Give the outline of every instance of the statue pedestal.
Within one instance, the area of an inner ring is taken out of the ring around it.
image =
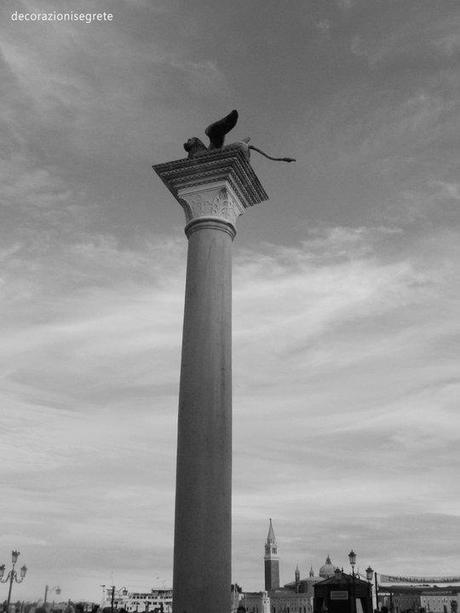
[[[173,609],[175,613],[226,613],[230,611],[231,593],[231,470],[232,462],[231,301],[231,259],[232,243],[236,233],[236,219],[249,207],[266,200],[267,196],[243,152],[238,148],[229,147],[222,150],[154,166],[157,173],[184,210],[186,218],[185,232],[188,239],[188,251],[179,400],[174,552]]]

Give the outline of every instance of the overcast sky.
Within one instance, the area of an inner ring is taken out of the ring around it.
[[[297,164],[275,164],[253,153],[251,163],[271,199],[240,217],[234,248],[233,326],[234,406],[233,580],[250,590],[263,589],[263,546],[271,516],[279,545],[282,582],[292,580],[297,562],[303,574],[320,567],[329,553],[334,563],[346,567],[349,549],[358,552],[358,565],[391,574],[460,574],[459,397],[459,200],[460,3],[456,0],[78,0],[2,0],[0,37],[2,96],[0,109],[2,202],[0,257],[1,319],[1,511],[0,562],[9,563],[11,548],[18,548],[30,574],[13,592],[13,599],[42,597],[45,584],[62,586],[62,598],[100,598],[100,583],[139,589],[171,585],[177,403],[186,252],[183,213],[150,166],[186,156],[181,144],[236,107],[241,117],[229,140],[246,137],[272,155],[296,157]],[[10,20],[12,11],[95,10],[112,11],[114,21],[97,23],[28,23]]]

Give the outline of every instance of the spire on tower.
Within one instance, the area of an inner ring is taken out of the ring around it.
[[[265,545],[265,556],[267,557],[277,556],[277,544],[274,532],[272,523],[272,519],[270,518],[269,528],[267,537]]]
[[[295,580],[296,592],[298,593],[300,590],[300,571],[298,565],[298,563],[295,570]]]
[[[276,545],[276,539],[274,533],[272,522],[272,520],[270,517],[269,524],[269,529],[267,537],[267,544],[275,543]]]

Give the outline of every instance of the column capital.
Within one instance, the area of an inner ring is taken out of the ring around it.
[[[190,188],[185,188],[178,190],[179,201],[184,210],[186,221],[186,226],[185,231],[187,235],[190,228],[197,226],[198,222],[210,221],[219,222],[224,222],[222,229],[229,226],[233,229],[233,237],[236,232],[236,220],[244,212],[244,208],[227,181],[201,185]]]
[[[220,220],[235,227],[236,220],[247,208],[265,201],[268,197],[242,149],[238,146],[230,145],[220,150],[215,150],[190,158],[177,160],[152,166],[170,192],[184,209],[187,226],[201,219],[209,219]]]

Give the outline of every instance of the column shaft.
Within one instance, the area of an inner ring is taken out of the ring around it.
[[[174,561],[174,613],[227,613],[230,609],[231,562],[231,451],[232,447],[231,424],[231,258],[232,241],[235,233],[232,225],[222,220],[209,218],[194,221],[185,229],[189,239],[188,252],[179,403]]]

